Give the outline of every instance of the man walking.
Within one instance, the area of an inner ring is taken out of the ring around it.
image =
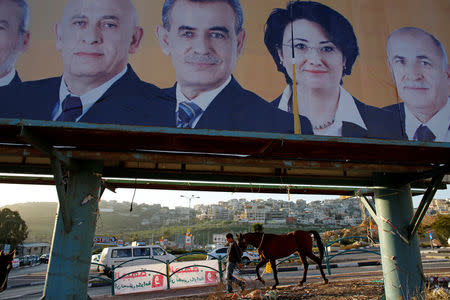
[[[232,287],[232,283],[235,282],[241,287],[241,291],[245,289],[245,282],[234,277],[233,272],[236,267],[242,268],[242,264],[241,259],[242,255],[242,251],[237,244],[233,237],[233,233],[227,233],[226,238],[229,245],[227,252],[226,278],[227,282],[227,290],[229,293],[233,293]]]

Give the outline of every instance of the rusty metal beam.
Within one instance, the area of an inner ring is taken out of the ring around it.
[[[28,143],[33,147],[45,154],[49,157],[53,157],[57,159],[61,162],[66,166],[72,169],[76,169],[78,168],[77,164],[73,162],[73,160],[64,155],[58,151],[50,144],[46,141],[37,135],[30,129],[23,126],[22,125],[19,137]]]
[[[65,156],[70,158],[82,160],[97,160],[100,158],[111,161],[138,162],[171,163],[188,163],[192,165],[245,166],[254,166],[293,169],[302,168],[318,170],[329,169],[341,169],[346,171],[357,170],[361,170],[373,172],[379,172],[388,169],[395,173],[409,173],[426,172],[432,170],[432,166],[412,165],[397,165],[377,163],[378,164],[358,163],[347,163],[328,161],[288,160],[280,159],[268,159],[244,157],[234,157],[220,156],[209,154],[203,155],[148,152],[137,151],[131,152],[96,151],[82,150],[66,150],[62,149],[57,151]],[[4,156],[31,157],[45,157],[47,156],[25,145],[19,146],[4,146],[0,145],[0,151]]]
[[[71,124],[55,124],[55,122],[26,120],[9,120],[1,119],[0,124],[0,142],[18,143],[15,133],[22,127],[32,128],[34,133],[45,138],[50,144],[74,147],[78,150],[94,149],[99,151],[113,149],[118,152],[130,152],[138,149],[149,150],[192,152],[206,154],[214,153],[237,154],[261,157],[261,149],[269,149],[267,158],[320,161],[325,160],[344,163],[376,163],[398,165],[421,165],[426,167],[449,162],[448,153],[450,143],[430,143],[406,141],[393,141],[373,139],[283,134],[270,133],[168,128],[162,128],[147,126],[130,126],[77,123]]]

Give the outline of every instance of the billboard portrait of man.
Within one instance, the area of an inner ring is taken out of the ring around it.
[[[208,0],[201,1],[189,0],[165,0],[162,10],[162,25],[157,26],[157,36],[165,55],[170,56],[176,75],[176,84],[165,91],[170,98],[176,99],[177,128],[193,128],[280,132],[293,132],[292,116],[277,110],[257,95],[241,87],[232,74],[238,58],[242,54],[246,38],[246,32],[243,27],[244,18],[242,8],[239,0],[224,0],[220,1]],[[302,118],[302,125],[305,132],[312,133],[311,125],[306,118]]]
[[[61,54],[64,67],[63,76],[59,77],[24,83],[17,89],[0,90],[4,98],[14,97],[20,99],[15,107],[3,108],[7,117],[60,121],[165,126],[175,126],[175,120],[173,115],[174,103],[160,99],[160,90],[155,86],[142,82],[128,63],[129,56],[138,50],[144,33],[138,22],[136,8],[130,0],[70,0],[64,10],[61,22],[55,25],[56,47]]]
[[[27,50],[30,38],[30,34],[28,30],[29,18],[29,8],[27,2],[24,0],[0,0],[0,87],[21,82],[20,78],[15,69],[15,64],[20,54]]]
[[[446,52],[441,42],[431,34],[421,29],[413,27],[405,27],[394,30],[389,36],[387,43],[387,51],[390,69],[395,82],[399,97],[404,102],[385,107],[396,113],[409,140],[422,141],[429,141],[450,142],[450,102],[449,98],[450,68]]]

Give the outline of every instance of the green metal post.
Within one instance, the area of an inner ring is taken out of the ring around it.
[[[219,266],[218,264],[219,272],[220,281],[222,284],[223,280],[223,272],[222,263],[222,259],[220,256],[218,259]]]
[[[413,215],[413,208],[411,192],[409,184],[402,185],[386,184],[389,181],[382,175],[374,175],[374,181],[375,185],[381,187],[375,190],[375,204],[378,221],[378,228],[381,252],[385,294],[387,300],[398,299],[410,299],[415,296],[419,299],[423,299],[423,296],[425,283],[419,247],[417,233],[408,241],[408,226]]]
[[[42,299],[48,300],[73,299],[88,299],[87,289],[93,239],[95,234],[96,223],[98,211],[98,203],[101,192],[101,180],[102,162],[94,161],[82,161],[78,170],[69,170],[63,179],[64,187],[58,190],[59,201],[65,203],[66,207],[65,212],[71,215],[64,220],[70,220],[72,225],[68,232],[63,223],[63,213],[59,205],[53,236],[52,247],[47,275]]]
[[[328,247],[331,247],[331,244],[330,246],[326,246],[325,249],[325,258],[328,274],[329,275],[331,275],[331,270],[329,260],[330,259],[329,256]]]
[[[170,275],[169,261],[167,259],[166,264],[166,269],[167,285],[167,289],[170,290],[170,281],[171,275],[170,277],[171,273]]]
[[[113,297],[115,294],[115,267],[113,264],[111,267],[111,293]]]

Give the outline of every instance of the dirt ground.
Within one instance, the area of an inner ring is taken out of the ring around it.
[[[228,294],[223,292],[219,292],[202,297],[197,296],[193,297],[176,298],[179,299],[205,299],[209,300],[216,299],[356,299],[379,299],[384,293],[383,283],[377,280],[373,281],[341,281],[331,282],[325,286],[323,283],[307,283],[302,286],[292,285],[284,286],[280,286],[275,290],[266,289],[246,290],[242,293]]]
[[[321,299],[358,300],[381,299],[384,294],[384,289],[383,282],[379,280],[347,280],[331,282],[325,286],[323,283],[308,283],[303,286],[292,285],[284,286],[280,286],[277,290],[263,289],[249,289],[241,293],[227,294],[222,292],[222,288],[218,287],[218,291],[207,296],[198,296],[175,298],[180,300],[195,299],[215,300],[216,299],[230,299],[234,300],[245,299],[265,300],[286,299]],[[441,288],[439,289],[429,289],[427,290],[425,299],[442,300],[450,299],[450,290]]]

